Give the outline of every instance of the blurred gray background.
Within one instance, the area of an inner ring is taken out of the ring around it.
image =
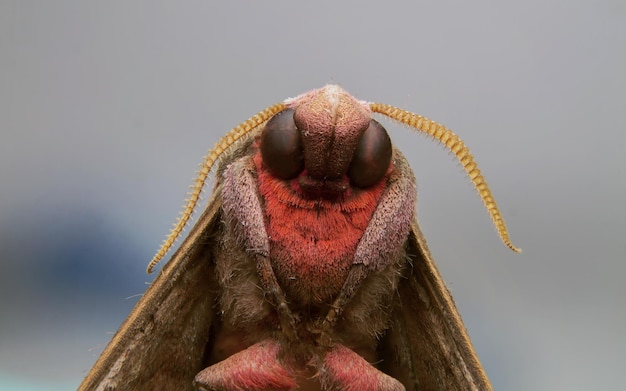
[[[0,390],[68,390],[76,387],[151,280],[143,271],[178,214],[188,187],[204,154],[226,131],[271,104],[334,81],[360,99],[393,104],[438,120],[458,133],[474,153],[507,221],[513,243],[525,249],[520,256],[502,246],[477,195],[454,158],[431,140],[383,120],[393,139],[409,158],[419,183],[418,216],[438,265],[457,302],[486,371],[497,390],[623,390],[626,342],[626,285],[624,281],[626,242],[626,172],[624,118],[626,106],[626,4],[621,0],[579,1],[418,1],[414,2],[334,1],[289,2],[19,1],[0,1],[0,314]]]

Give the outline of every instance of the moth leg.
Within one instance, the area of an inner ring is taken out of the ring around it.
[[[321,380],[327,389],[350,391],[404,391],[405,387],[397,380],[375,368],[362,357],[350,349],[337,343],[334,348],[325,354],[322,370],[320,370]]]
[[[270,261],[269,257],[261,256],[257,256],[257,268],[261,282],[265,292],[270,296],[270,301],[275,306],[278,313],[282,331],[289,341],[294,341],[297,339],[296,330],[296,318],[288,306],[285,294],[278,282]]]
[[[398,254],[402,251],[403,245],[407,239],[415,212],[416,194],[416,185],[407,162],[404,158],[396,154],[394,162],[396,168],[390,175],[387,181],[387,186],[355,251],[354,264],[363,264],[373,271],[379,271],[396,261]]]
[[[354,296],[358,288],[369,273],[364,264],[357,264],[352,266],[339,294],[333,302],[331,307],[322,324],[321,331],[321,335],[318,340],[318,343],[322,346],[329,346],[332,342],[327,332],[332,329],[336,322],[338,317],[348,303]]]
[[[224,180],[222,190],[223,208],[227,223],[231,225],[239,240],[257,263],[257,268],[262,287],[266,293],[270,302],[276,307],[282,328],[287,338],[293,341],[296,337],[295,325],[296,321],[292,312],[289,308],[285,294],[278,282],[270,262],[269,253],[270,249],[269,240],[265,226],[265,222],[262,204],[258,190],[255,165],[250,157],[244,157],[233,162],[226,169],[223,176]]]
[[[197,390],[212,391],[248,390],[252,391],[271,390],[288,391],[296,388],[297,383],[291,371],[279,361],[278,356],[280,349],[279,343],[274,340],[263,340],[233,355],[226,359],[203,370],[197,374],[194,380],[194,386]]]
[[[396,261],[405,241],[406,241],[413,219],[416,196],[416,188],[414,176],[408,174],[408,162],[402,157],[396,155],[394,163],[396,168],[389,176],[386,189],[356,249],[353,264],[348,276],[326,317],[323,323],[322,330],[323,334],[335,324],[337,317],[354,296],[365,278],[373,271],[379,271]]]

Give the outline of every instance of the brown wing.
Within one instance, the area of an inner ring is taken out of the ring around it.
[[[210,335],[210,329],[214,312],[213,305],[216,292],[211,259],[211,250],[214,240],[212,236],[219,224],[220,198],[216,190],[206,209],[181,246],[158,275],[129,315],[79,387],[79,391],[88,390],[193,390],[192,382],[195,375],[206,366],[204,362]]]
[[[398,288],[399,299],[395,302],[392,317],[392,324],[382,344],[382,369],[398,379],[404,384],[407,390],[492,390],[491,385],[476,355],[454,302],[435,265],[423,235],[416,221],[412,228],[407,246],[407,253],[411,261]]]

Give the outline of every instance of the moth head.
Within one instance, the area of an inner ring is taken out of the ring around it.
[[[366,103],[355,99],[338,86],[330,85],[325,87],[286,101],[287,109],[277,114],[267,122],[261,134],[260,148],[264,164],[274,176],[286,180],[298,178],[301,188],[315,192],[322,187],[331,192],[341,192],[347,189],[348,185],[363,188],[369,187],[377,183],[383,178],[390,166],[392,154],[391,140],[385,128],[377,121],[371,118],[371,111]]]
[[[366,188],[378,183],[386,173],[391,163],[392,149],[391,140],[385,128],[376,120],[367,117],[358,117],[348,121],[344,118],[338,122],[329,116],[311,119],[318,112],[312,112],[306,106],[286,109],[269,120],[261,133],[260,148],[264,164],[275,177],[285,180],[289,180],[299,177],[303,187],[348,182],[351,186]]]

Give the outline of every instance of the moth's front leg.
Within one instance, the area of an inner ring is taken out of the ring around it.
[[[333,340],[330,334],[337,321],[338,317],[348,303],[354,296],[357,290],[361,285],[363,281],[368,275],[368,271],[364,265],[360,264],[356,264],[351,267],[347,278],[339,294],[333,302],[329,311],[323,321],[319,330],[316,331],[319,333],[318,341],[318,345],[327,347],[333,345]]]
[[[290,340],[295,340],[296,336],[295,326],[296,318],[289,308],[287,299],[283,290],[280,286],[271,265],[269,256],[270,248],[268,236],[265,227],[263,209],[257,188],[256,173],[252,159],[245,157],[235,161],[225,170],[222,194],[224,215],[228,222],[232,226],[236,236],[256,263],[257,268],[262,287],[267,299],[277,310],[282,330],[285,336]]]
[[[255,171],[248,158],[242,157],[230,164],[224,172],[222,187],[222,210],[226,226],[221,237],[222,249],[216,257],[218,278],[222,291],[222,297],[218,304],[223,312],[223,326],[215,334],[216,339],[212,354],[218,362],[199,372],[194,379],[194,386],[200,390],[293,390],[297,385],[295,372],[280,359],[285,341],[296,341],[296,320],[289,307],[285,293],[278,282],[269,258],[269,241],[266,231],[262,206],[257,190]],[[281,331],[276,331],[277,320]]]
[[[409,175],[408,164],[404,158],[396,157],[394,164],[395,168],[388,180],[388,185],[358,245],[354,255],[354,263],[340,292],[334,301],[324,321],[322,328],[323,333],[327,332],[334,327],[338,317],[353,298],[367,276],[371,273],[379,272],[396,262],[406,240],[413,220],[416,197],[416,186],[414,177]]]
[[[295,341],[297,337],[296,332],[296,317],[289,308],[285,294],[278,282],[270,261],[268,256],[257,255],[257,268],[264,290],[269,297],[270,301],[274,306],[278,313],[282,331],[287,340],[291,342]]]
[[[372,280],[391,281],[395,279],[403,261],[404,248],[413,218],[413,207],[416,196],[416,190],[414,178],[401,169],[407,162],[403,159],[396,159],[396,170],[390,174],[388,185],[356,249],[353,264],[341,290],[335,299],[322,324],[318,341],[321,346],[326,346],[328,350],[323,359],[322,383],[329,389],[354,390],[405,390],[404,386],[397,380],[380,371],[364,358],[351,349],[332,339],[338,331],[335,327],[340,320],[340,315],[350,306],[349,322],[360,319],[367,319],[372,306],[384,312],[384,297],[395,288],[386,284],[379,285]],[[352,300],[366,288],[369,302],[361,295],[358,299]],[[357,327],[348,327],[349,333],[357,333],[358,324],[350,323]],[[340,339],[355,340],[347,335],[338,335]]]

